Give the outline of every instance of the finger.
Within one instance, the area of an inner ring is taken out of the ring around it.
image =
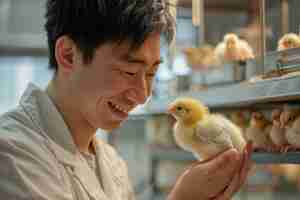
[[[244,158],[243,163],[240,174],[240,185],[244,184],[245,180],[246,181],[248,173],[251,168],[252,163],[251,162],[251,157],[253,149],[253,147],[252,143],[248,143],[244,151],[243,156]]]
[[[225,153],[229,153],[227,151],[231,150],[235,150],[231,148],[227,150],[226,150],[223,152],[217,153],[216,155],[209,158],[205,160],[199,160],[192,164],[194,165],[192,165],[193,167],[199,164],[204,164],[210,162],[212,160],[213,160],[219,156]]]
[[[215,196],[214,200],[230,200],[231,198],[237,190],[239,187],[239,174],[236,174],[231,182],[227,188],[220,194],[216,197]]]
[[[219,193],[224,190],[225,186],[230,184],[234,176],[234,174],[239,174],[240,165],[241,161],[241,155],[236,150],[232,149],[231,149],[219,155],[212,160],[205,162],[201,162],[196,166],[191,169],[192,168],[189,169],[187,173],[193,170],[193,173],[196,177],[198,171],[200,177],[201,176],[205,176],[208,178],[207,181],[207,185],[209,185],[209,187],[213,187],[215,192],[209,194],[215,196]],[[215,178],[219,179],[216,183]]]
[[[201,164],[201,161],[198,161],[194,162],[185,168],[183,171],[187,171],[200,164]]]
[[[229,199],[238,191],[245,181],[247,177],[248,172],[250,168],[250,160],[253,149],[252,143],[248,143],[245,148],[243,154],[242,162],[240,163],[239,172],[240,173],[236,173],[233,179],[230,183],[228,187],[227,186],[223,192],[222,192],[215,198],[213,199],[220,200]]]
[[[248,143],[244,149],[243,153],[243,157],[239,174],[240,174],[239,181],[239,187],[238,185],[237,190],[239,190],[245,182],[247,178],[248,173],[251,167],[251,160],[252,147],[252,143]]]
[[[234,149],[230,149],[218,155],[218,156],[211,160],[203,164],[208,165],[205,167],[209,170],[208,171],[207,173],[227,171],[228,174],[228,170],[231,171],[235,170],[234,166],[236,166],[240,160],[240,156],[238,152]],[[223,170],[220,170],[221,169]]]
[[[242,162],[242,154],[236,152],[236,153],[232,155],[223,162],[215,163],[214,163],[215,170],[212,166],[210,169],[211,169],[211,173],[215,173],[215,177],[220,177],[221,181],[222,176],[224,179],[222,180],[227,180],[226,184],[227,183],[229,183],[233,177],[234,174],[239,174]]]
[[[229,156],[229,158],[223,160],[223,162],[215,162],[213,166],[207,170],[210,175],[211,179],[208,179],[208,185],[212,185],[210,184],[213,183],[215,184],[211,187],[214,187],[216,192],[218,192],[213,195],[214,196],[222,191],[224,191],[225,187],[226,186],[227,186],[231,183],[233,179],[236,174],[239,175],[240,169],[241,163],[242,165],[241,159],[241,155],[238,153],[234,153],[234,157],[233,155]],[[220,181],[216,182],[214,181],[216,177]],[[218,170],[214,170],[214,167],[218,168],[216,169]]]

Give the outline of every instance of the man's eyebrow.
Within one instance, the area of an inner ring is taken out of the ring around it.
[[[147,63],[146,64],[145,60],[131,56],[132,55],[127,55],[123,57],[125,58],[125,60],[131,63],[141,64],[146,65]],[[164,62],[163,61],[163,60],[161,57],[160,59],[155,62],[154,62],[153,66],[159,65]]]

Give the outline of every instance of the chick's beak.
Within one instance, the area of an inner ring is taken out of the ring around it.
[[[283,43],[285,47],[289,47],[291,44],[291,42],[290,41],[286,41]]]
[[[168,106],[167,111],[168,114],[174,114],[176,110],[176,107],[175,106],[171,104],[171,105]]]

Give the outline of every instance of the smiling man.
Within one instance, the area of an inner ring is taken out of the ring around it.
[[[45,91],[30,83],[21,99],[19,107],[0,116],[0,196],[4,199],[26,199],[69,200],[73,199],[86,200],[92,199],[103,200],[134,200],[134,195],[126,164],[111,146],[95,137],[96,129],[101,128],[107,130],[111,130],[120,126],[128,117],[128,112],[140,104],[144,103],[150,95],[154,76],[161,61],[160,54],[160,43],[162,34],[170,41],[174,30],[174,24],[169,12],[169,5],[164,0],[48,0],[46,8],[46,28],[48,39],[50,67],[55,71],[53,78]],[[169,196],[169,200],[198,199],[202,200],[214,198],[227,199],[237,191],[246,177],[249,164],[249,151],[242,154],[230,150],[225,153],[206,163],[200,163],[191,168],[182,175]]]
[[[60,37],[56,43],[56,60],[59,67],[53,80],[48,87],[47,92],[50,97],[62,113],[76,144],[80,150],[87,151],[90,144],[98,128],[109,130],[119,127],[122,122],[127,119],[129,111],[136,107],[137,105],[145,103],[150,94],[152,82],[156,71],[160,62],[160,33],[154,32],[148,36],[138,49],[131,50],[130,42],[125,41],[121,43],[108,42],[98,47],[95,51],[92,59],[88,62],[85,61],[80,49],[79,50],[73,40],[65,36]]]

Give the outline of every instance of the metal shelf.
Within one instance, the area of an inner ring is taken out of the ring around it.
[[[252,158],[253,161],[258,164],[300,164],[300,152],[289,152],[284,154],[266,153],[253,153]]]
[[[206,11],[207,10],[212,9],[232,10],[236,10],[247,11],[247,10],[249,6],[248,4],[249,4],[247,0],[227,0],[223,1],[215,0],[205,0],[204,2]],[[181,7],[192,8],[192,0],[179,0],[178,2],[178,6]]]
[[[300,152],[289,152],[284,154],[274,153],[257,152],[253,152],[251,159],[253,161],[257,164],[300,164]],[[172,148],[174,149],[161,148],[156,146],[151,150],[151,155],[152,159],[158,160],[162,160],[183,161],[195,161],[196,159],[193,155],[192,153],[184,151],[180,149]]]
[[[285,75],[280,77],[265,79],[255,82],[243,82],[214,87],[209,87],[208,89],[197,92],[186,92],[173,97],[162,99],[153,99],[150,101],[143,107],[130,115],[131,118],[142,117],[148,117],[154,115],[161,115],[165,114],[168,104],[180,96],[191,97],[200,100],[209,107],[214,110],[230,108],[229,109],[250,108],[254,106],[264,106],[286,102],[299,104],[300,96],[300,76],[287,76]],[[297,57],[300,55],[300,48],[277,52],[271,52],[266,55],[265,64],[266,72],[273,70],[277,67],[289,71],[300,67],[300,58]],[[254,152],[251,159],[258,164],[300,164],[300,152],[290,152],[283,154],[258,152]],[[162,160],[191,161],[196,160],[192,153],[186,152],[180,149],[168,149],[157,146],[151,149],[151,158],[157,161]],[[258,60],[250,60],[247,67],[259,68],[260,64]]]
[[[158,160],[163,160],[182,161],[195,161],[196,159],[194,155],[192,153],[184,151],[178,148],[163,148],[158,146],[160,145],[153,145],[150,152],[151,156],[151,159]]]
[[[244,107],[248,107],[254,105],[254,104],[278,102],[283,101],[300,100],[300,77],[294,77],[280,79],[279,78],[261,81],[255,83],[251,83],[247,82],[218,87],[199,92],[189,92],[183,93],[175,97],[166,98],[157,100],[153,99],[144,107],[137,112],[131,113],[131,118],[142,116],[146,116],[158,114],[165,114],[167,105],[178,97],[182,96],[195,98],[200,100],[209,107],[213,109],[236,108]]]
[[[246,81],[237,83],[225,84],[221,86],[208,87],[208,89],[197,92],[185,92],[173,97],[161,99],[152,99],[145,105],[134,111],[130,114],[130,119],[133,119],[142,117],[146,117],[157,114],[165,114],[167,105],[178,97],[183,96],[196,98],[200,100],[209,107],[213,109],[248,107],[257,104],[270,103],[295,100],[300,100],[300,76],[283,76],[275,78],[265,79],[255,82],[256,83]],[[265,64],[265,72],[267,73],[276,69],[281,70],[293,71],[293,69],[299,70],[300,66],[300,48],[295,48],[282,51],[276,51],[270,52],[266,55]],[[247,61],[247,67],[255,70],[260,68],[260,61],[255,59]],[[256,73],[263,73],[258,71]]]

